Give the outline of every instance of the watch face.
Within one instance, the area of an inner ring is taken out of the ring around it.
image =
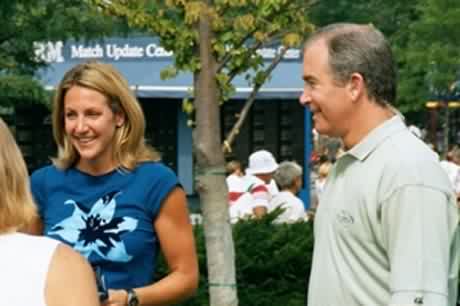
[[[127,289],[128,295],[128,306],[139,306],[139,301],[135,291],[131,289],[129,289],[128,291]]]

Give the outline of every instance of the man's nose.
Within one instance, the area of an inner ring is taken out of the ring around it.
[[[308,106],[308,105],[310,102],[310,98],[306,89],[305,88],[299,98],[299,100],[300,104],[304,106]]]

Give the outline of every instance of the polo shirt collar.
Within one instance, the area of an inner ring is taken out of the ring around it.
[[[406,129],[406,125],[400,115],[395,115],[375,128],[358,143],[345,153],[345,155],[350,155],[361,161],[365,159],[386,139],[392,135],[405,129]]]

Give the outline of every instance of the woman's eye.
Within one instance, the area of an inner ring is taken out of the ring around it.
[[[91,112],[86,115],[91,118],[96,118],[100,116],[100,113],[95,112]]]
[[[65,116],[67,119],[72,119],[76,117],[76,114],[74,113],[66,113]]]

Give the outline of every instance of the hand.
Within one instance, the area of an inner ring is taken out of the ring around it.
[[[127,306],[128,297],[127,292],[126,290],[115,290],[109,289],[109,298],[105,301],[103,302],[101,306]]]

